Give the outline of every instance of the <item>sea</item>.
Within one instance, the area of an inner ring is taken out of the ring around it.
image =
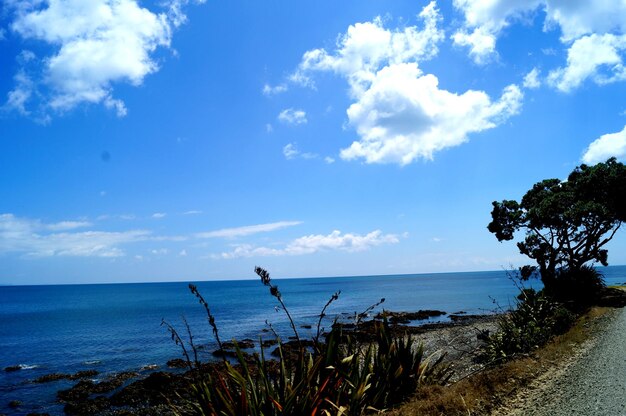
[[[205,346],[206,360],[211,359],[210,352],[217,347],[207,320],[206,312],[184,282],[160,283],[17,286],[0,286],[0,414],[23,415],[33,412],[63,415],[63,405],[56,400],[56,391],[69,388],[76,382],[62,380],[46,383],[32,383],[37,377],[53,373],[74,373],[85,370],[98,370],[94,382],[123,371],[134,371],[143,374],[166,369],[167,360],[181,357],[181,350],[172,340],[162,321],[166,321],[179,330],[184,339],[186,333],[184,319],[189,323],[196,344]],[[384,309],[394,311],[441,310],[449,313],[484,314],[499,312],[512,307],[519,289],[507,270],[478,272],[311,278],[275,279],[285,304],[293,317],[301,337],[313,336],[320,312],[333,293],[341,291],[339,298],[328,307],[322,326],[328,328],[335,318],[347,320],[384,298],[384,302],[374,312]],[[248,338],[256,340],[273,338],[270,327],[286,340],[292,334],[288,321],[278,302],[259,280],[194,282],[206,300],[217,324],[221,341]],[[626,283],[626,266],[598,267],[608,285]],[[15,400],[22,402],[16,410],[8,404]],[[19,365],[21,370],[8,372],[3,369]],[[446,314],[429,322],[447,320]],[[539,282],[529,282],[528,286],[541,287]]]

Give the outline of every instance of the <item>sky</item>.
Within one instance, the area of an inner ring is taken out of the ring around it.
[[[613,156],[626,160],[626,1],[516,0],[393,1],[373,0],[317,1],[111,0],[0,0],[0,285],[172,281],[255,278],[253,268],[258,264],[277,277],[337,276],[498,270],[528,263],[512,242],[499,243],[487,230],[493,200],[520,199],[535,182],[548,178],[564,178],[580,163],[595,164]],[[626,235],[622,229],[608,247],[610,264],[626,264]]]

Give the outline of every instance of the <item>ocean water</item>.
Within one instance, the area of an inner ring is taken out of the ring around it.
[[[152,370],[141,370],[148,365],[156,365],[163,370],[168,359],[180,357],[180,351],[161,324],[162,318],[182,330],[182,316],[186,317],[192,328],[196,343],[209,345],[207,352],[216,348],[204,311],[190,292],[186,283],[33,286],[0,286],[0,414],[17,415],[38,412],[63,415],[62,405],[56,402],[56,391],[71,387],[75,382],[64,380],[42,384],[31,383],[36,377],[51,373],[72,373],[83,370],[94,369],[99,371],[98,380],[117,372],[131,370],[147,374]],[[336,316],[345,316],[359,312],[384,297],[386,301],[380,308],[396,311],[413,311],[421,309],[437,309],[451,313],[461,311],[471,314],[488,313],[511,305],[518,290],[504,271],[373,276],[274,280],[298,326],[305,324],[313,324],[313,329],[300,329],[302,336],[312,335],[321,309],[334,292],[341,290],[341,297],[328,308],[325,326]],[[275,300],[258,280],[196,282],[215,316],[222,340],[270,337],[262,328],[267,328],[266,320],[285,338],[290,335],[288,323]],[[626,265],[600,268],[608,284],[626,283]],[[14,372],[1,371],[7,366],[22,365],[22,370]],[[23,403],[18,410],[7,407],[13,399]]]

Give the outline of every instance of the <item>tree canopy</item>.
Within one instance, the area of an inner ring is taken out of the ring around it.
[[[605,162],[590,166],[583,164],[574,169],[565,182],[558,179],[547,179],[537,183],[525,194],[521,201],[507,200],[493,202],[492,221],[488,226],[489,231],[495,234],[499,241],[514,240],[516,231],[525,230],[525,238],[517,243],[520,252],[536,261],[543,281],[547,285],[553,279],[560,268],[579,270],[588,262],[597,262],[603,265],[608,265],[608,252],[604,247],[613,237],[626,219],[626,166],[612,158]],[[523,277],[528,277],[530,268],[522,268]]]

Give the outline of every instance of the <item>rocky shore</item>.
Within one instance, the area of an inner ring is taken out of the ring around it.
[[[189,383],[193,378],[193,371],[187,367],[187,362],[180,358],[173,358],[166,363],[167,369],[158,371],[154,368],[146,378],[136,372],[126,371],[95,381],[98,374],[95,370],[80,371],[74,374],[48,374],[35,379],[32,383],[53,383],[58,380],[71,380],[77,382],[71,388],[57,391],[57,400],[64,405],[64,412],[68,415],[172,415],[171,405],[187,397]],[[358,328],[345,324],[344,329],[365,340],[371,336],[371,329],[375,320],[388,319],[394,335],[414,334],[416,341],[424,344],[426,353],[436,355],[445,354],[454,371],[454,379],[459,379],[481,368],[476,359],[478,350],[485,336],[496,327],[496,315],[468,315],[462,312],[449,315],[450,320],[446,322],[422,323],[427,319],[448,314],[442,311],[418,311],[414,312],[386,312],[376,315],[373,319],[361,323]],[[214,351],[215,362],[203,364],[202,371],[219,372],[223,367],[218,358],[236,356],[234,342],[223,343],[223,350]],[[250,339],[244,339],[237,343],[245,357],[251,361],[258,343]],[[278,356],[276,340],[265,340],[262,347],[274,357]],[[292,353],[299,345],[294,341],[283,342],[283,354]],[[19,371],[18,365],[3,369],[8,372]],[[10,406],[19,409],[20,401],[13,401]],[[311,346],[312,342],[303,341],[305,346]]]

